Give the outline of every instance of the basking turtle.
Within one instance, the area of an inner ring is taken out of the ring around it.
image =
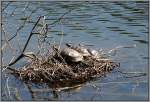
[[[76,46],[66,43],[66,46],[77,51],[83,55],[84,57],[89,56],[90,56],[94,58],[100,58],[100,55],[98,51],[93,49],[89,49],[82,46],[81,45],[77,46]]]
[[[70,44],[66,43],[66,46],[77,51],[83,55],[84,56],[90,56],[90,54],[88,50],[88,49],[85,48],[81,46],[74,46]]]
[[[62,51],[60,53],[63,58],[68,62],[79,62],[83,61],[83,55],[77,51],[73,49],[69,48],[66,48],[62,49]]]
[[[100,58],[100,55],[98,51],[93,49],[88,49],[88,51],[92,57],[93,56],[95,58]]]
[[[36,59],[37,58],[34,52],[25,52],[24,51],[23,56],[28,58],[31,59]]]

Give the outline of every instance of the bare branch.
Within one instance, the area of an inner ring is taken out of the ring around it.
[[[17,31],[13,37],[12,35],[11,39],[10,37],[8,41],[10,41],[17,36],[18,32],[23,28],[28,20],[28,18],[29,20],[32,15],[37,9],[36,7],[36,9],[31,12],[31,13],[23,23],[17,30]]]
[[[70,13],[73,9],[72,9],[68,11],[58,18],[57,20],[50,24],[47,24],[49,25],[47,26],[52,25],[60,21],[66,14]],[[46,20],[47,20],[47,19],[46,18]]]
[[[40,16],[32,29],[28,38],[22,51],[20,55],[12,62],[7,66],[10,66],[14,64],[24,56],[23,54],[26,49],[27,46],[33,34],[32,31],[34,30],[38,23],[41,18],[42,17],[44,16]]]

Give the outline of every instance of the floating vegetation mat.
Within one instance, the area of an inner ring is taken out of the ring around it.
[[[77,84],[85,82],[90,79],[103,76],[107,73],[111,71],[115,68],[119,67],[119,63],[117,63],[109,59],[103,58],[102,58],[98,60],[97,59],[90,56],[85,57],[83,63],[82,61],[77,63],[76,62],[72,63],[67,63],[64,61],[58,61],[58,57],[62,57],[57,55],[57,57],[53,54],[49,54],[49,56],[45,57],[40,57],[40,58],[36,56],[36,58],[32,59],[29,63],[19,70],[17,73],[22,80],[36,82],[40,83],[43,82],[54,84],[55,83],[63,83],[64,87],[66,83]],[[56,85],[55,87],[57,87]]]

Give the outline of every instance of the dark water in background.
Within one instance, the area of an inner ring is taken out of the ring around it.
[[[13,36],[17,30],[19,26],[21,26],[27,17],[30,16],[30,21],[25,24],[23,28],[18,32],[18,36],[15,40],[11,40],[11,45],[19,50],[18,45],[21,49],[29,34],[35,22],[39,16],[44,15],[46,16],[46,21],[49,25],[70,9],[75,9],[70,12],[64,16],[62,21],[51,26],[48,32],[48,40],[52,43],[60,41],[62,33],[63,31],[64,35],[62,41],[62,46],[65,42],[82,43],[85,45],[91,45],[91,47],[96,49],[101,48],[107,52],[111,49],[121,46],[127,46],[129,47],[120,48],[115,55],[111,54],[110,53],[110,57],[121,63],[120,70],[124,72],[143,72],[148,74],[148,26],[148,2],[132,1],[122,2],[115,1],[117,2],[104,2],[100,1],[94,2],[55,2],[14,2],[7,4],[10,2],[2,2],[2,11],[4,7],[6,7],[2,13],[2,22],[4,26],[5,31],[7,31],[7,37],[9,38]],[[38,100],[148,100],[148,75],[140,77],[125,78],[121,73],[117,72],[113,72],[108,74],[103,78],[98,78],[97,80],[88,82],[82,85],[82,87],[74,90],[62,91],[57,93],[52,91],[50,88],[46,91],[37,91]],[[23,100],[33,100],[32,96],[25,84],[12,76],[4,74],[2,78],[2,100],[17,100],[19,96]],[[3,58],[4,64],[8,63],[16,53],[15,49],[8,50],[8,48],[4,51]],[[36,37],[33,37],[28,47],[27,51],[37,51],[37,41]],[[20,66],[24,64],[24,61],[16,64],[15,66]],[[40,89],[40,85],[33,85],[33,88]],[[3,35],[1,39],[4,39]]]

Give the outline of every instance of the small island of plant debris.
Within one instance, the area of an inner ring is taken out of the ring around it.
[[[86,48],[79,46],[77,46],[73,47],[66,44],[67,46],[64,48],[60,49],[56,46],[53,46],[52,49],[51,53],[48,54],[48,56],[39,56],[32,53],[26,53],[24,54],[25,56],[30,58],[31,59],[29,63],[19,70],[18,70],[16,74],[23,80],[26,81],[30,81],[38,83],[62,83],[64,84],[69,82],[69,83],[73,84],[82,83],[94,78],[103,76],[107,73],[111,71],[115,68],[119,67],[119,63],[115,62],[112,60],[104,57],[95,50],[90,50]],[[77,60],[73,60],[73,58],[80,58],[80,60],[76,59]],[[86,54],[86,50],[90,53],[88,54],[87,52]],[[71,51],[71,52],[68,51],[72,50]],[[81,56],[78,55],[80,54]]]

